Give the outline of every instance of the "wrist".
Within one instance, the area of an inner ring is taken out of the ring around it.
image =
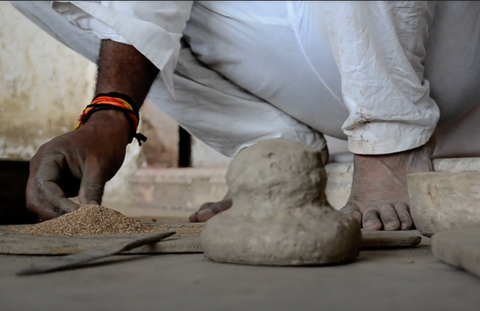
[[[90,115],[87,121],[80,129],[90,130],[94,129],[103,131],[107,133],[112,137],[112,141],[117,141],[128,146],[129,142],[129,137],[131,129],[131,125],[126,116],[122,111],[112,110],[105,110],[103,111],[98,111]]]

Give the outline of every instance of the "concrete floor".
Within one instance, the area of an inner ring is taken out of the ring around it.
[[[354,264],[325,267],[292,268],[241,266],[215,263],[209,261],[199,254],[144,256],[116,256],[87,268],[34,276],[16,277],[15,272],[39,261],[49,260],[45,257],[17,256],[0,255],[0,310],[64,310],[68,311],[83,310],[275,310],[370,310],[436,310],[480,310],[480,279],[441,263],[432,257],[429,246],[425,244],[412,249],[363,251]]]

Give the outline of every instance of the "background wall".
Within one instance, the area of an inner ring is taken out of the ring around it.
[[[92,99],[96,66],[74,51],[64,46],[44,32],[12,7],[8,2],[2,1],[0,5],[0,159],[13,159],[30,160],[41,145],[55,137],[71,130],[82,110]],[[105,200],[109,202],[129,202],[131,194],[129,181],[138,169],[147,167],[176,168],[178,163],[178,125],[151,103],[147,101],[142,109],[141,131],[148,137],[148,141],[141,148],[135,143],[129,145],[125,162],[118,174],[107,185]],[[192,144],[192,166],[197,167],[226,167],[230,160],[194,138]]]
[[[40,145],[54,137],[72,129],[79,114],[85,105],[92,98],[95,66],[75,52],[65,47],[46,34],[19,13],[7,2],[1,1],[0,6],[0,136],[0,157],[30,160]]]

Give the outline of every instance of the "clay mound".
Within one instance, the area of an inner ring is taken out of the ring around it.
[[[268,265],[320,265],[353,261],[358,256],[361,243],[361,233],[358,221],[333,209],[327,201],[325,191],[327,176],[323,165],[321,152],[298,142],[294,142],[283,139],[272,139],[263,141],[241,151],[231,162],[227,174],[226,179],[233,201],[232,207],[209,220],[205,225],[200,237],[205,256],[213,261],[243,264]]]

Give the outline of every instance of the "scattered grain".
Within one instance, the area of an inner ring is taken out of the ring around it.
[[[203,228],[204,224],[202,223],[196,223],[192,224],[169,224],[155,225],[152,229],[156,232],[171,231],[175,231],[177,236],[199,236]]]

